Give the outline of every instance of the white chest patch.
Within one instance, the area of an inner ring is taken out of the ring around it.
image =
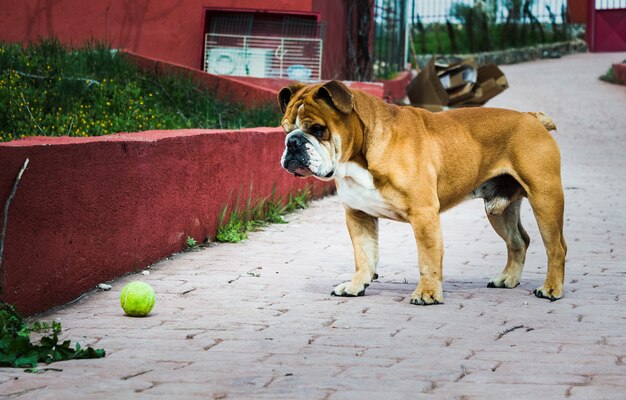
[[[372,216],[380,218],[387,218],[395,220],[403,220],[397,211],[391,208],[383,198],[374,185],[373,178],[370,172],[353,162],[349,162],[344,164],[340,164],[335,174],[337,186],[337,192],[343,204],[348,208],[362,211]]]

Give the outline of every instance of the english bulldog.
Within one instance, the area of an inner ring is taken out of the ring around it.
[[[280,90],[277,100],[284,115],[281,124],[286,133],[284,154],[281,159],[282,167],[296,176],[335,181],[338,196],[345,208],[347,226],[354,249],[356,271],[351,280],[335,287],[331,294],[338,296],[362,296],[370,283],[377,278],[378,250],[378,218],[384,218],[411,223],[417,246],[420,280],[410,299],[410,304],[425,305],[443,303],[442,270],[443,246],[439,214],[467,199],[482,198],[489,222],[508,247],[508,259],[503,272],[487,282],[490,288],[514,288],[519,284],[530,240],[520,221],[520,205],[524,196],[530,202],[547,252],[548,263],[546,281],[534,291],[535,296],[553,301],[563,297],[564,268],[567,247],[563,236],[564,198],[560,174],[560,152],[549,131],[557,129],[552,119],[541,113],[529,113],[493,108],[464,108],[434,113],[414,107],[402,107],[386,103],[378,98],[335,81],[309,85],[295,83]]]

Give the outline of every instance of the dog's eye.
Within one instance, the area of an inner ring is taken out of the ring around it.
[[[322,137],[324,134],[326,128],[323,126],[319,124],[315,124],[311,126],[310,130],[313,135],[317,137]]]

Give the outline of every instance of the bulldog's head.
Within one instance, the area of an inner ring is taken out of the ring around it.
[[[285,141],[286,148],[281,159],[281,166],[296,176],[314,176],[323,180],[328,180],[332,178],[342,157],[342,149],[349,145],[350,132],[346,132],[346,122],[354,108],[354,97],[350,90],[342,83],[338,81],[331,81],[324,84],[305,85],[301,83],[295,83],[282,89],[278,95],[279,104],[284,114],[281,124],[287,134]]]

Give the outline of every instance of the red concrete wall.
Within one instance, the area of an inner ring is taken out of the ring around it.
[[[64,43],[71,45],[79,45],[89,39],[107,42],[116,48],[124,48],[139,54],[198,69],[202,67],[203,42],[205,10],[221,8],[230,10],[319,14],[321,20],[327,22],[327,35],[324,43],[323,68],[325,78],[342,78],[345,53],[345,2],[336,0],[304,0],[300,1],[280,0],[265,1],[259,0],[144,0],[123,1],[99,0],[20,0],[0,0],[0,40],[25,43],[55,36]]]
[[[184,66],[124,51],[121,55],[145,72],[167,75],[181,75],[190,78],[200,87],[214,94],[216,98],[226,101],[238,103],[251,107],[277,104],[277,94],[279,89],[288,84],[292,81],[278,79],[244,78],[213,75],[199,70]]]
[[[322,75],[323,79],[345,79],[345,72],[347,57],[347,39],[346,35],[347,27],[347,8],[346,1],[354,1],[352,0],[313,0],[313,11],[319,12],[322,20],[326,22],[326,33],[323,44],[324,50],[322,64]]]
[[[393,103],[401,101],[405,99],[407,95],[406,89],[412,78],[413,78],[411,70],[407,70],[399,73],[394,79],[386,80],[381,81],[383,85],[384,98],[388,101]]]
[[[613,71],[615,78],[623,84],[626,85],[626,63],[622,63],[620,64],[613,64],[612,69],[613,67]]]
[[[586,24],[588,20],[588,0],[567,0],[567,13],[568,21],[572,23],[582,24]]]
[[[31,159],[10,208],[2,269],[2,300],[14,304],[23,314],[32,314],[69,301],[100,283],[145,267],[170,254],[182,250],[188,235],[200,241],[208,236],[215,237],[219,214],[226,204],[234,204],[239,195],[244,202],[252,185],[254,198],[269,197],[275,184],[278,196],[285,196],[311,184],[317,197],[325,190],[332,190],[333,186],[313,179],[297,179],[283,171],[279,164],[284,145],[284,133],[279,128],[256,128],[238,131],[187,130],[181,131],[154,131],[89,138],[34,138],[0,144],[0,203],[4,205],[17,174],[26,158]],[[0,206],[0,222],[4,210]]]
[[[170,63],[124,51],[121,55],[144,71],[166,75],[175,74],[191,78],[200,87],[209,91],[222,100],[239,103],[251,107],[277,104],[277,93],[283,87],[288,85],[294,81],[288,79],[243,77],[233,77],[214,75],[187,67]],[[387,98],[391,100],[402,100],[406,95],[405,89],[411,74],[406,70],[394,80],[379,82],[366,82],[344,81],[347,86],[365,91],[380,98]]]

